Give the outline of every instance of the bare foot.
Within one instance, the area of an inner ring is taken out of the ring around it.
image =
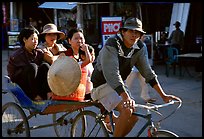
[[[43,99],[38,95],[37,95],[34,100],[37,101],[42,101]]]
[[[47,99],[49,100],[50,98],[51,100],[54,93],[52,92],[48,92],[47,95]]]

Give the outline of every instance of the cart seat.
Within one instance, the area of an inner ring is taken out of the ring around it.
[[[13,94],[16,98],[15,100],[17,99],[20,106],[33,112],[41,114],[48,114],[52,113],[63,112],[74,111],[81,108],[89,106],[94,106],[101,105],[97,102],[93,101],[76,101],[58,100],[50,100],[34,101],[29,98],[20,87],[18,84],[12,82],[8,76],[5,76],[5,80],[4,81],[6,85],[3,90],[3,92],[8,92]]]

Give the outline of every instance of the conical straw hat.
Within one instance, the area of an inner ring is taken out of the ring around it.
[[[48,73],[48,83],[53,93],[60,96],[66,96],[72,93],[76,90],[79,85],[81,77],[81,69],[79,65],[76,60],[67,56],[61,56],[51,65],[49,70]]]

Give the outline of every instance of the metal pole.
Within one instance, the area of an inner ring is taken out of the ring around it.
[[[13,17],[13,2],[10,2],[10,18],[12,21]]]
[[[57,27],[58,24],[57,23],[57,9],[54,9],[54,23]]]
[[[77,25],[77,28],[79,28],[83,30],[83,12],[82,5],[79,3],[77,3],[77,17],[76,21]]]

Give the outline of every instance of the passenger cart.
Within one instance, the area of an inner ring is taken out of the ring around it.
[[[63,137],[70,137],[71,125],[73,121],[73,120],[78,113],[83,110],[84,107],[92,106],[93,105],[97,106],[98,105],[102,105],[96,102],[86,101],[81,102],[77,101],[48,100],[38,101],[34,101],[27,97],[26,95],[20,87],[15,83],[11,82],[9,77],[5,75],[6,88],[2,89],[2,93],[4,94],[8,93],[12,95],[13,96],[15,101],[13,102],[8,102],[2,106],[2,136],[5,137],[29,137],[31,136],[30,131],[31,130],[53,126],[56,134],[56,136]],[[47,114],[52,114],[53,122],[47,124],[30,126],[29,124],[29,120],[38,115],[49,115]],[[81,122],[82,127],[85,126],[85,120],[82,120],[82,124]]]

